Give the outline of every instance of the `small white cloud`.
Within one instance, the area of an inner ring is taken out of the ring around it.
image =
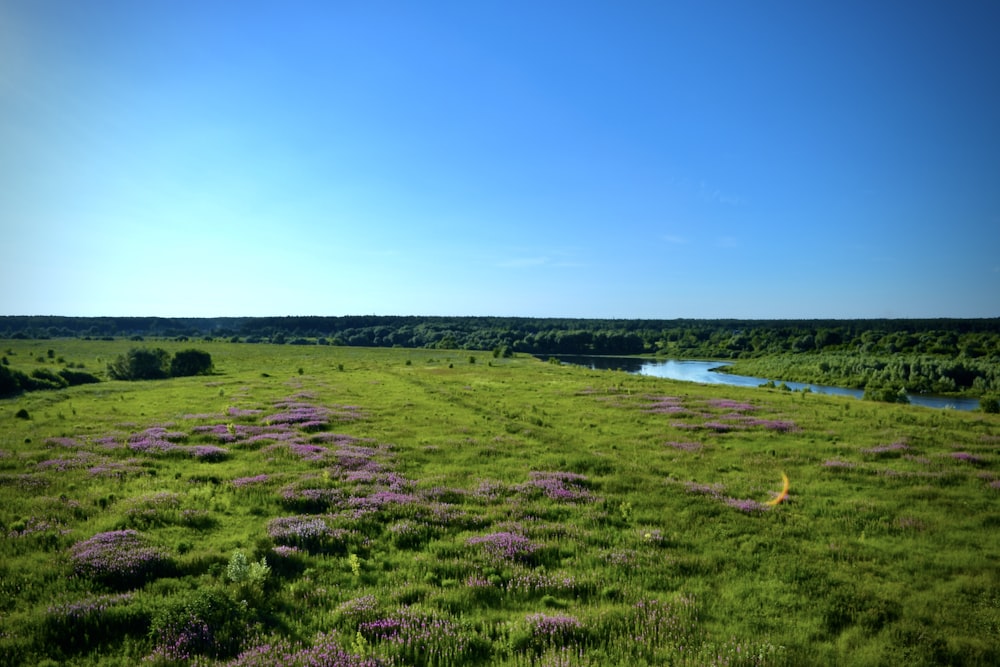
[[[736,237],[730,236],[723,236],[718,239],[718,246],[726,248],[734,248],[739,246],[739,241]]]
[[[683,237],[675,235],[664,235],[660,238],[664,241],[671,244],[684,244],[688,241]]]

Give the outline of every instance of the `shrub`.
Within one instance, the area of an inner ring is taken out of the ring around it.
[[[984,413],[996,414],[1000,413],[1000,399],[996,396],[984,396],[980,401],[980,408]]]
[[[27,376],[22,372],[9,369],[7,366],[0,365],[0,397],[4,397],[13,396],[22,393],[28,380]]]
[[[64,388],[69,385],[64,379],[49,369],[41,368],[33,371],[28,379],[28,385],[24,388],[30,390],[53,389],[59,389]]]
[[[71,370],[68,367],[58,372],[58,374],[69,386],[73,386],[100,382],[99,378],[89,373]]]
[[[869,382],[865,387],[863,397],[866,400],[871,400],[884,402],[908,404],[909,400],[903,386],[899,385],[885,384],[881,384],[877,382]]]
[[[169,354],[161,348],[150,349],[146,348],[133,348],[124,355],[120,356],[108,365],[108,376],[115,380],[139,380],[160,379],[168,376],[169,362]]]
[[[170,363],[170,375],[174,377],[191,376],[211,373],[213,365],[210,353],[195,349],[187,349],[176,353]]]
[[[234,600],[222,590],[214,587],[200,590],[172,603],[158,612],[152,620],[149,635],[155,644],[155,649],[147,659],[151,662],[165,664],[186,663],[199,655],[222,659],[237,656],[249,634],[255,610]]]

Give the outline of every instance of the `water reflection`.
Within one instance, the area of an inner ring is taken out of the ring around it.
[[[757,387],[768,382],[767,378],[720,373],[714,370],[730,363],[719,361],[682,360],[656,360],[631,357],[616,357],[569,355],[560,355],[555,358],[563,362],[586,367],[595,370],[618,370],[635,374],[708,384],[722,384],[734,386]],[[978,408],[978,399],[917,395],[909,395],[911,404],[927,407],[973,410]],[[801,390],[805,388],[817,393],[861,398],[864,394],[861,390],[806,383],[784,382],[791,390]]]

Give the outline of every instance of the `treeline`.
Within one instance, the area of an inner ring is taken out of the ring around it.
[[[301,344],[493,350],[499,349],[536,354],[654,354],[682,358],[742,359],[793,353],[849,352],[876,355],[914,354],[1000,360],[1000,318],[978,319],[786,320],[631,320],[543,318],[378,316],[217,318],[4,316],[0,318],[0,338],[47,338],[70,337],[101,338],[218,338],[251,343]]]
[[[964,394],[976,396],[989,396],[1000,395],[1000,364],[996,358],[896,353],[891,355],[829,352],[816,354],[786,354],[739,360],[732,366],[725,367],[722,371],[752,376],[778,378],[785,381],[813,383],[867,390],[882,388],[905,391],[910,394]]]

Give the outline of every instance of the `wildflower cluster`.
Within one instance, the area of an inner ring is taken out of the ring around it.
[[[468,538],[466,544],[476,546],[480,546],[489,558],[496,561],[523,562],[529,560],[532,554],[538,550],[539,546],[520,534],[504,531]]]
[[[547,497],[551,499],[571,502],[592,500],[595,496],[584,486],[588,480],[584,475],[568,472],[545,472],[531,471],[529,475],[529,479],[524,488],[529,489],[539,489]]]
[[[681,398],[672,396],[654,396],[649,398],[650,402],[645,405],[643,409],[644,412],[655,414],[686,414],[690,412],[689,409],[683,406]]]
[[[298,516],[281,517],[271,520],[267,526],[268,535],[278,544],[297,547],[311,551],[341,551],[352,533],[347,530],[339,528],[332,528],[323,517],[302,515]]]
[[[987,461],[983,458],[964,451],[959,451],[950,453],[950,457],[955,460],[965,462],[974,465],[984,465]]]
[[[224,663],[224,667],[271,667],[278,665],[285,667],[385,667],[385,663],[374,658],[369,658],[345,651],[340,645],[336,633],[324,633],[317,636],[309,648],[282,638],[271,643],[264,643],[240,653],[234,660]]]
[[[411,607],[402,607],[388,617],[360,623],[357,629],[367,641],[381,644],[382,651],[408,665],[428,665],[445,664],[462,658],[467,648],[467,640],[456,623],[433,612],[427,612]]]
[[[689,493],[708,496],[723,503],[728,506],[748,514],[762,513],[771,509],[770,505],[750,499],[739,499],[726,496],[723,495],[724,487],[720,484],[713,484],[709,485],[692,482],[684,483],[685,490]]]
[[[76,574],[104,581],[109,584],[124,585],[135,585],[163,570],[170,560],[164,551],[150,545],[144,537],[136,530],[128,529],[100,533],[71,547],[69,554]]]
[[[187,663],[197,656],[208,653],[212,650],[215,644],[215,638],[211,626],[204,620],[192,614],[186,618],[173,622],[159,629],[156,646],[151,654],[145,657],[144,661],[159,665],[164,664]]]
[[[877,456],[897,455],[902,452],[909,450],[909,446],[903,442],[895,442],[895,443],[884,445],[879,445],[869,448],[864,448],[860,450],[862,454]]]
[[[525,620],[536,645],[549,646],[567,646],[580,638],[583,633],[584,625],[576,617],[565,615],[548,615],[540,613],[528,615]]]
[[[236,478],[230,481],[232,486],[239,489],[266,483],[269,479],[269,474],[264,473],[254,476]]]

